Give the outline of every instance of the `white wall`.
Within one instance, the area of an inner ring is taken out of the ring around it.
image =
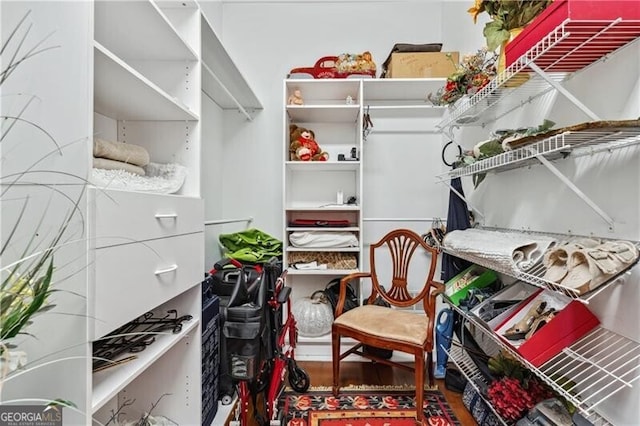
[[[222,202],[225,217],[255,216],[254,226],[282,239],[282,214],[276,206],[281,206],[282,181],[280,159],[283,140],[282,117],[282,81],[293,67],[313,65],[321,56],[370,50],[379,68],[395,43],[399,42],[414,43],[444,42],[443,50],[473,51],[482,45],[473,37],[465,39],[459,36],[463,31],[454,31],[458,36],[453,43],[446,42],[443,33],[452,34],[450,26],[444,24],[452,13],[466,12],[466,2],[448,2],[444,4],[438,1],[406,2],[389,1],[373,2],[350,1],[332,2],[303,2],[235,1],[223,3],[223,21],[221,38],[234,60],[256,92],[264,107],[253,122],[248,124],[241,115],[235,112],[226,112],[224,151],[226,179],[233,179],[233,186],[225,185],[226,189]],[[434,172],[423,170],[416,171],[415,199],[427,200],[422,183],[432,184]],[[423,144],[418,137],[396,153],[414,152],[410,143]],[[430,138],[434,142],[433,156],[439,157],[439,143],[438,136]],[[481,26],[470,25],[468,29],[471,34],[480,34]],[[389,181],[385,192],[392,192],[396,183]],[[426,156],[423,146],[418,148],[418,154]],[[427,216],[429,212],[425,211],[419,216]]]

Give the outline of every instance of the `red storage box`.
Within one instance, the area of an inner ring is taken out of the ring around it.
[[[510,65],[558,28],[557,37],[552,37],[536,57],[529,57],[542,69],[549,72],[573,72],[579,70],[630,42],[640,36],[640,1],[618,0],[556,0],[537,17],[512,41],[505,47],[506,66]],[[571,56],[566,60],[561,60],[566,56]]]
[[[533,366],[538,367],[584,336],[599,324],[599,320],[595,317],[583,303],[573,300],[567,303],[562,296],[549,290],[541,290],[529,297],[529,302],[522,305],[522,308],[515,312],[496,328],[496,333],[518,352],[523,358],[530,362]],[[529,339],[522,341],[512,341],[505,338],[502,334],[524,316],[534,304],[541,300],[548,300],[550,306],[556,307],[559,311],[554,318],[532,335]]]

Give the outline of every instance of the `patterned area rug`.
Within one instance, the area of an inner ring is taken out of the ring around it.
[[[387,387],[342,388],[339,398],[334,398],[329,388],[313,389],[304,394],[298,394],[294,392],[285,392],[278,401],[278,411],[282,414],[283,420],[281,424],[285,426],[416,426],[414,391],[405,388]],[[442,393],[437,390],[426,390],[423,408],[425,415],[430,425],[437,426],[461,426]]]

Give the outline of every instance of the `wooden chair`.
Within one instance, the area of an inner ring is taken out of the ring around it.
[[[429,386],[433,386],[433,369],[432,354],[434,343],[435,304],[437,295],[444,291],[444,285],[433,280],[437,259],[437,251],[425,243],[421,237],[411,230],[400,229],[389,232],[378,242],[370,246],[370,272],[361,272],[348,275],[341,279],[339,300],[336,306],[335,318],[332,329],[333,393],[338,396],[340,387],[339,380],[340,361],[351,354],[357,354],[373,361],[402,368],[415,372],[417,419],[426,425],[426,420],[422,409],[424,396],[425,352],[426,356]],[[353,279],[371,278],[372,290],[366,304],[343,313],[347,284]],[[405,352],[414,356],[414,366],[399,363],[373,355],[374,351],[364,351],[364,345],[382,349]],[[417,289],[418,293],[412,296],[408,287],[408,278],[410,266],[421,262],[422,270],[428,265],[425,282]],[[383,255],[384,247],[388,248],[391,262],[390,282],[380,282],[376,269],[376,254]],[[356,340],[358,344],[340,354],[342,336]],[[379,296],[390,304],[391,308],[371,304]],[[395,308],[407,308],[421,303],[425,313]],[[420,253],[430,254],[430,256],[419,256]]]

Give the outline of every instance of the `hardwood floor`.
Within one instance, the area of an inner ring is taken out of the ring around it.
[[[402,385],[414,383],[412,372],[380,364],[376,364],[369,362],[346,362],[341,364],[341,385],[346,386],[351,384],[358,385]],[[297,361],[298,365],[307,371],[311,379],[311,386],[332,386],[331,362],[321,362]],[[446,389],[443,380],[435,380],[439,390],[444,394],[447,401],[453,409],[456,416],[463,426],[477,426],[476,422],[464,406],[462,402],[462,394],[452,392]]]

